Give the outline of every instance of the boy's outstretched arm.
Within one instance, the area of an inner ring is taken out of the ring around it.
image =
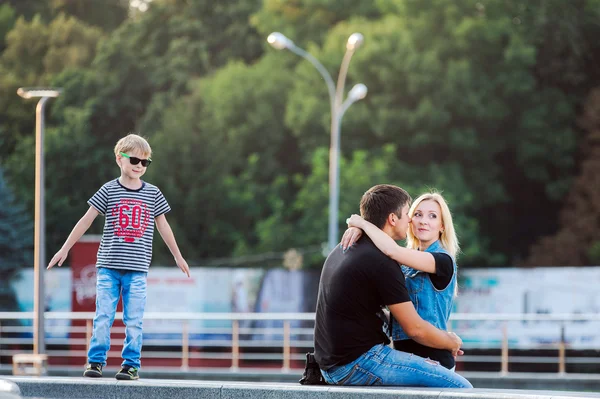
[[[89,228],[99,213],[94,207],[90,207],[86,213],[78,222],[75,226],[60,250],[54,255],[47,267],[50,270],[57,262],[60,267],[66,259],[71,248]]]
[[[189,267],[187,263],[181,254],[175,239],[174,235],[170,226],[166,218],[165,213],[155,218],[155,221],[158,231],[174,257],[178,267],[190,278],[190,271]]]

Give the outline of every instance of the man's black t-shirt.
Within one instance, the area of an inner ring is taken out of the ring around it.
[[[331,253],[326,260],[322,271],[317,302],[315,332],[315,358],[321,369],[326,370],[334,366],[348,364],[377,344],[388,344],[389,340],[382,328],[382,320],[376,315],[383,305],[388,305],[409,302],[410,298],[406,289],[404,276],[398,264],[378,250],[367,236],[363,236],[357,244],[343,253],[339,244]]]

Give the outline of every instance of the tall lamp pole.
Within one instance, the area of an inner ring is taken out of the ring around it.
[[[364,41],[363,35],[359,33],[354,33],[347,39],[346,50],[340,69],[336,86],[331,76],[323,65],[312,55],[296,45],[284,35],[278,32],[273,32],[267,38],[268,43],[277,50],[286,49],[308,60],[318,71],[322,76],[327,86],[330,100],[331,118],[331,128],[329,174],[329,214],[327,250],[331,251],[337,244],[339,235],[338,230],[339,196],[339,163],[341,122],[344,114],[351,104],[365,97],[367,93],[367,87],[363,84],[356,84],[350,91],[345,101],[343,99],[345,82],[350,61],[355,51]]]
[[[34,243],[34,323],[33,327],[34,341],[33,350],[34,354],[45,354],[44,329],[45,294],[44,291],[44,271],[46,263],[45,254],[45,215],[44,170],[44,147],[43,143],[44,133],[44,110],[46,102],[53,97],[58,97],[61,91],[60,89],[50,88],[19,88],[16,93],[25,99],[36,98],[40,98],[36,108],[36,145],[35,152],[36,156],[35,163],[35,204]]]

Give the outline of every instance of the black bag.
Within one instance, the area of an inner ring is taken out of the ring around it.
[[[320,371],[318,363],[315,360],[313,353],[306,353],[306,363],[304,372],[302,377],[299,381],[300,384],[305,385],[325,385],[327,384],[322,375]]]
[[[393,324],[390,311],[385,307],[382,307],[380,311],[376,314],[383,322],[383,330],[386,335],[391,338],[393,335]]]

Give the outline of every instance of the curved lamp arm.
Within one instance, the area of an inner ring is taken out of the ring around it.
[[[273,32],[268,36],[267,41],[272,47],[278,50],[286,49],[300,56],[308,61],[316,68],[323,78],[327,86],[330,99],[330,103],[332,114],[335,112],[335,99],[336,91],[334,82],[327,70],[315,57],[303,49],[297,46],[288,38],[280,32]]]
[[[334,103],[335,95],[335,86],[333,80],[326,69],[316,58],[306,51],[293,44],[289,47],[287,49],[296,54],[302,57],[308,61],[317,69],[324,79],[328,89],[332,110],[334,109],[335,101]]]

